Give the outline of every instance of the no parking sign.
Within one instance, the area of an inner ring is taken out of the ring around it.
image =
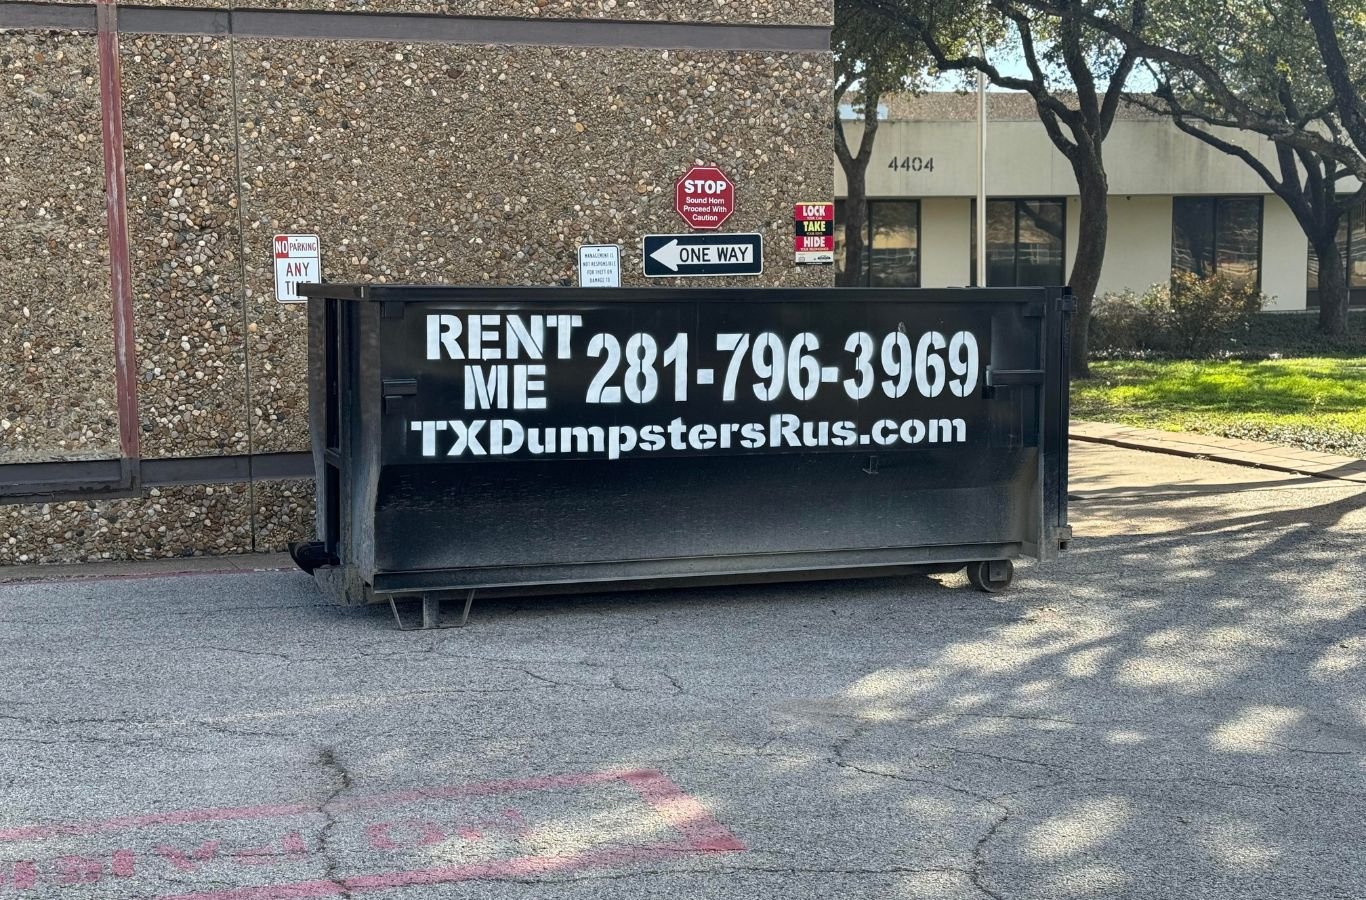
[[[274,266],[276,298],[279,303],[305,302],[306,298],[299,295],[297,289],[300,283],[321,283],[320,250],[320,240],[317,234],[281,234],[274,237]]]

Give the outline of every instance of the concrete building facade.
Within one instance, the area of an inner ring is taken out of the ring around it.
[[[692,164],[720,165],[736,184],[736,209],[725,229],[766,235],[765,286],[826,285],[831,269],[793,266],[792,204],[831,198],[829,2],[793,0],[693,3],[662,0],[257,0],[247,8],[226,0],[167,0],[155,5],[0,0],[0,209],[0,328],[0,564],[275,550],[313,531],[304,307],[276,301],[271,242],[276,233],[317,233],[327,280],[523,285],[573,284],[580,243],[619,243],[625,284],[641,284],[640,236],[687,229],[673,211],[673,183]]]
[[[1257,279],[1273,310],[1295,311],[1316,306],[1316,269],[1307,240],[1290,211],[1249,166],[1179,131],[1169,121],[1132,106],[1122,110],[1104,147],[1111,190],[1108,248],[1099,291],[1141,290],[1169,279],[1174,268],[1230,269]],[[932,94],[892,99],[879,126],[867,180],[872,232],[869,283],[959,286],[973,283],[974,217],[977,171],[976,97],[971,95]],[[1027,96],[991,92],[987,126],[988,284],[1010,283],[1011,275],[1038,283],[1062,283],[1075,258],[1079,211],[1075,180],[1068,162],[1049,140]],[[1366,212],[1344,224],[1342,235],[1356,302],[1366,303]],[[1232,130],[1222,135],[1252,150],[1275,170],[1277,166],[1272,144],[1256,136]],[[846,194],[843,172],[835,163],[837,198]],[[862,125],[845,122],[851,141],[858,140]]]

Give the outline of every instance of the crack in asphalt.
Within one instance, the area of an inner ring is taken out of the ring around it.
[[[973,864],[968,876],[971,883],[979,891],[992,900],[1003,900],[1003,896],[986,885],[987,858],[986,849],[988,844],[1011,818],[1012,810],[1008,805],[1000,802],[993,804],[1002,810],[1001,815],[996,819],[991,824],[975,843],[972,854]]]
[[[190,645],[190,646],[162,648],[162,652],[211,651],[255,657],[261,657],[278,659],[288,662],[308,661],[307,658],[302,658],[283,653],[270,651],[251,650],[243,648],[206,645]]]
[[[528,668],[524,667],[520,667],[515,670],[535,680],[558,687],[584,687],[585,685],[569,682],[561,682],[535,672]]]
[[[1053,717],[1022,714],[957,712],[943,714],[947,718],[975,718],[991,720],[999,719],[1054,723],[1082,727],[1096,727],[1103,726],[1108,727],[1123,723],[1119,720],[1089,721],[1072,720]],[[920,718],[906,721],[924,722],[940,716]]]
[[[349,885],[338,873],[338,863],[330,845],[330,841],[333,829],[337,826],[338,820],[329,809],[330,805],[352,787],[353,779],[346,767],[340,762],[333,748],[325,745],[318,751],[317,764],[337,783],[329,794],[319,805],[318,811],[324,818],[324,824],[319,833],[319,853],[323,859],[325,867],[324,878],[337,887],[340,896],[347,898],[352,897]]]
[[[1002,762],[1008,762],[1040,767],[1052,771],[1068,772],[1072,770],[1067,767],[1024,758],[993,754],[980,751],[951,746],[939,745],[927,745],[934,749],[943,750],[952,753],[990,759]]]
[[[285,738],[298,737],[296,732],[255,731],[233,728],[222,722],[214,720],[147,720],[120,717],[108,718],[93,718],[79,717],[61,718],[31,717],[0,714],[0,720],[11,721],[35,727],[56,728],[87,725],[91,726],[161,728],[197,728],[233,736]],[[125,739],[124,743],[144,743],[164,746],[161,742],[150,738],[142,739]],[[96,736],[78,736],[67,739],[71,741],[87,740],[94,741],[105,740]]]
[[[1363,750],[1345,750],[1341,751],[1331,750],[1322,750],[1299,747],[1269,740],[1257,740],[1253,743],[1268,745],[1292,752],[1316,755],[1337,756],[1362,756]]]
[[[991,796],[933,779],[867,768],[851,762],[844,756],[850,745],[883,723],[865,722],[855,725],[848,735],[833,741],[831,762],[840,768],[912,785],[932,786],[967,798],[998,811],[998,815],[974,844],[972,855],[973,866],[966,871],[954,869],[966,877],[975,889],[991,900],[1003,900],[1003,896],[986,886],[986,846],[1011,816],[1014,810],[999,796]],[[952,751],[957,748],[940,748]]]

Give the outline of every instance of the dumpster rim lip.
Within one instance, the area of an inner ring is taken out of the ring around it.
[[[638,302],[642,300],[686,302],[848,302],[854,293],[869,301],[923,304],[963,301],[1010,304],[1044,301],[1071,294],[1066,286],[909,288],[895,287],[719,287],[641,286],[613,288],[591,288],[550,286],[411,284],[341,282],[299,283],[297,293],[306,298],[358,302],[403,303],[544,301],[574,302]]]
[[[689,580],[715,578],[754,578],[758,580],[775,575],[795,575],[829,573],[837,577],[863,578],[857,572],[873,569],[944,566],[954,569],[977,561],[1029,557],[1027,541],[1005,540],[842,550],[811,550],[729,554],[700,557],[652,557],[618,561],[588,561],[501,566],[473,566],[392,570],[378,570],[362,578],[376,595],[394,596],[431,593],[593,585],[595,590],[617,585],[629,590],[640,581],[671,582],[684,587]],[[745,563],[774,555],[793,563],[773,568],[681,568],[658,570],[661,564],[703,561]],[[515,578],[469,583],[472,577],[535,572],[552,574],[552,578]],[[609,565],[623,570],[613,576],[594,574]],[[452,587],[449,582],[452,575],[465,575],[465,581]],[[902,554],[921,554],[927,558],[908,560]],[[433,583],[444,575],[449,581],[444,587]],[[832,557],[847,558],[837,562]]]

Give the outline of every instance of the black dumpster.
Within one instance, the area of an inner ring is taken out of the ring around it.
[[[967,570],[974,585],[993,591],[1009,584],[1015,556],[1051,559],[1067,539],[1068,322],[1072,299],[1053,289],[586,289],[324,284],[300,288],[309,299],[310,405],[317,484],[317,540],[294,545],[295,559],[342,603],[566,592],[571,590]]]

